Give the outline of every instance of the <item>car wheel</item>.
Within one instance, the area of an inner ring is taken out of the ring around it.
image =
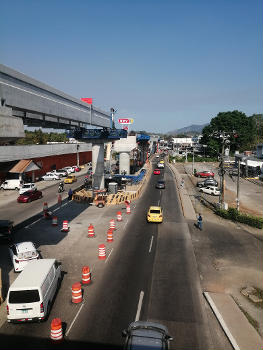
[[[99,203],[98,206],[98,208],[103,208],[105,206],[101,203]]]
[[[14,189],[18,191],[20,189],[18,187],[14,187],[16,188]]]
[[[49,316],[51,309],[51,305],[50,301],[48,302],[47,311],[45,316],[45,320],[47,320]]]
[[[30,203],[31,201],[30,197],[27,202]]]

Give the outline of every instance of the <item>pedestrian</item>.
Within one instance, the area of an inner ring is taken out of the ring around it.
[[[68,200],[72,200],[72,198],[73,192],[71,188],[70,188],[68,192]]]
[[[182,179],[181,182],[181,187],[183,190],[184,186],[184,179]]]
[[[200,230],[202,230],[202,217],[200,213],[199,214],[197,221],[197,225]]]

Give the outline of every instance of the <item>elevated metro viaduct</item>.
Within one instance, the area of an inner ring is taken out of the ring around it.
[[[66,94],[45,84],[23,74],[3,65],[0,65],[0,142],[8,142],[24,136],[24,125],[47,128],[65,129],[74,131],[76,139],[80,138],[85,142],[92,142],[92,164],[94,176],[93,179],[93,186],[100,189],[104,188],[104,143],[109,141],[127,137],[127,133],[116,129],[112,132],[114,109],[111,114]],[[91,131],[87,130],[87,127],[100,127],[104,129],[97,129],[97,133],[95,137]]]

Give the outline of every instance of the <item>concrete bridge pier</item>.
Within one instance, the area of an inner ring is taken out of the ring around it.
[[[130,174],[130,150],[126,151],[121,151],[119,154],[119,172],[120,174],[124,174],[124,173],[128,175]]]
[[[4,143],[4,142],[11,141],[15,141],[16,139],[25,137],[23,121],[22,119],[18,117],[14,117],[12,114],[12,109],[1,105],[0,110],[0,141]]]
[[[103,189],[105,188],[104,177],[104,140],[92,140],[92,172],[93,170],[92,185],[93,189]]]

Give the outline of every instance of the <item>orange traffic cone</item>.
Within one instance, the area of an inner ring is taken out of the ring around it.
[[[52,219],[52,226],[57,226],[58,224],[58,220],[57,216],[54,216]]]
[[[94,227],[91,223],[88,228],[88,238],[96,237],[95,236]]]
[[[62,327],[62,323],[60,318],[56,318],[52,320],[51,325],[51,332],[50,336],[53,341],[58,341],[62,340],[63,336]]]
[[[48,206],[47,202],[44,202],[43,206],[43,210],[44,212],[48,210]]]
[[[130,205],[127,205],[126,208],[126,213],[129,214],[131,213]]]
[[[82,302],[83,298],[82,295],[81,284],[79,282],[72,284],[72,303],[76,303],[75,304]]]
[[[121,211],[118,211],[117,214],[117,220],[118,222],[122,221],[122,215]]]
[[[82,269],[82,283],[83,285],[91,283],[91,273],[89,267],[90,266],[84,266]]]
[[[110,222],[110,229],[115,230],[116,230],[116,225],[114,219],[111,219]]]
[[[106,259],[106,249],[104,244],[100,244],[99,247],[99,256],[98,256],[100,260]]]
[[[63,221],[63,226],[61,230],[61,232],[68,232],[69,230],[68,221],[66,220]]]
[[[107,242],[113,242],[113,233],[112,229],[109,229],[107,232]]]

